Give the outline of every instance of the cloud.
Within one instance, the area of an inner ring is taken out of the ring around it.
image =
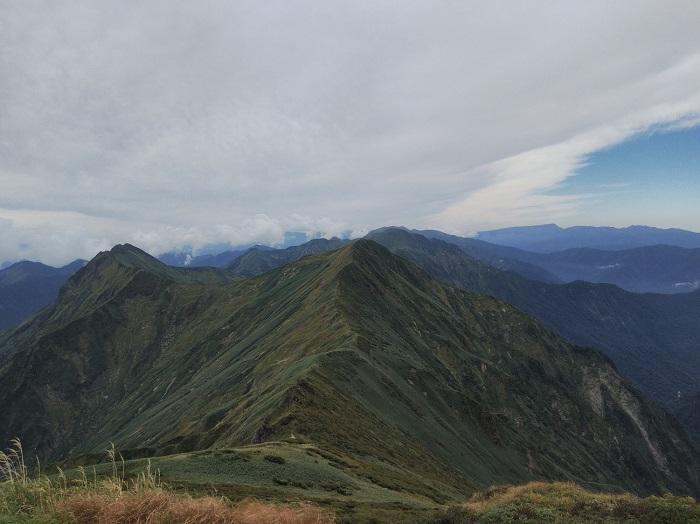
[[[434,225],[465,233],[486,226],[540,221],[575,215],[586,197],[546,193],[569,177],[590,153],[658,125],[697,125],[700,43],[696,36],[700,15],[698,2],[562,2],[535,4],[441,1],[315,2],[309,1],[95,2],[27,1],[5,6],[0,31],[0,217],[5,218],[0,259],[28,256],[60,262],[121,241],[134,241],[153,251],[211,242],[276,241],[287,228],[329,234],[393,224],[421,227]]]
[[[689,93],[673,104],[666,102],[641,109],[618,120],[576,135],[559,143],[538,148],[482,166],[471,172],[469,176],[491,181],[488,185],[471,193],[430,218],[430,226],[464,234],[475,233],[480,229],[504,226],[504,217],[515,223],[534,223],[546,216],[550,222],[574,214],[586,199],[597,195],[578,195],[547,194],[546,191],[557,187],[584,165],[589,154],[612,146],[634,135],[647,131],[663,132],[687,127],[689,120],[694,120],[694,114],[700,107],[700,94]],[[649,82],[651,91],[660,90],[679,81],[678,70],[665,71]],[[694,85],[700,85],[700,54],[682,64],[678,69],[698,72]],[[608,184],[607,189],[619,189],[631,184]]]
[[[221,243],[237,246],[261,243],[272,246],[281,244],[285,239],[285,232],[292,231],[305,232],[309,237],[345,235],[346,231],[339,225],[328,219],[317,219],[295,215],[283,220],[275,219],[262,214],[244,220],[238,225],[218,224],[207,226],[175,226],[166,224],[130,222],[117,219],[96,218],[71,212],[12,211],[8,212],[15,220],[0,218],[0,260],[41,260],[47,264],[60,265],[77,258],[89,259],[100,251],[108,250],[116,243],[129,242],[153,254],[160,254],[172,249],[191,249],[196,253],[207,246]]]

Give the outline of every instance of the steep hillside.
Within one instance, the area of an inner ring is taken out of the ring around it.
[[[691,395],[700,390],[700,355],[696,347],[700,334],[700,324],[696,321],[700,312],[700,291],[675,296],[631,293],[611,285],[574,282],[564,285],[533,281],[511,271],[503,271],[469,256],[460,247],[399,228],[384,228],[369,234],[367,238],[377,241],[398,255],[417,264],[433,277],[473,292],[491,295],[506,301],[541,320],[573,343],[600,349],[610,356],[624,375],[631,378],[651,397],[671,407],[678,394]],[[308,247],[300,246],[291,250],[278,250],[260,254],[251,252],[244,275],[260,274],[272,267],[267,261],[276,258],[278,264],[289,263],[303,255]],[[314,240],[313,252],[322,252],[335,246]]]
[[[86,262],[81,260],[77,260],[59,269],[36,262],[25,261],[14,264],[0,271],[0,331],[14,327],[51,303],[56,297],[60,288],[70,276],[83,266]]]
[[[510,272],[503,272],[472,259],[454,245],[393,228],[371,237],[395,253],[423,268],[434,277],[474,292],[488,294],[507,301],[544,322],[573,343],[603,350],[613,359],[622,373],[635,381],[646,393],[670,406],[679,392],[689,395],[700,391],[700,354],[697,350],[697,342],[700,338],[700,292],[678,295],[645,295],[630,293],[614,286],[581,282],[559,285],[532,281]]]
[[[335,237],[331,239],[314,239],[304,244],[283,249],[253,248],[235,260],[229,265],[228,270],[231,274],[248,277],[257,275],[288,264],[308,255],[317,255],[340,247],[347,244],[348,240],[342,240]]]
[[[657,293],[668,294],[692,292],[700,288],[700,250],[666,245],[658,245],[619,250],[604,250],[588,248],[577,248],[549,253],[540,253],[489,243],[473,238],[454,236],[437,231],[427,230],[415,232],[427,237],[442,240],[460,247],[464,253],[499,269],[516,272],[529,279],[553,283],[572,282],[578,280],[596,283],[609,283],[635,293]]]
[[[362,240],[321,256],[310,256],[255,278],[227,281],[221,272],[175,270],[128,245],[101,254],[70,280],[54,306],[13,334],[0,351],[4,356],[0,369],[0,441],[21,436],[27,449],[48,460],[102,451],[111,440],[135,457],[282,440],[296,444],[312,444],[342,470],[378,486],[431,500],[458,500],[477,487],[536,479],[569,479],[600,487],[615,486],[646,494],[666,489],[679,493],[700,493],[699,469],[692,446],[674,419],[629,387],[606,358],[594,351],[575,348],[513,308],[493,298],[472,295],[434,281],[426,273],[372,241]]]
[[[511,271],[519,274],[529,279],[552,283],[562,283],[562,279],[556,274],[546,268],[539,257],[546,257],[547,255],[520,250],[516,248],[494,244],[473,238],[456,236],[433,230],[414,230],[413,232],[429,238],[441,240],[456,245],[465,253],[471,257],[503,271]]]
[[[600,283],[610,283],[632,292],[675,293],[691,292],[700,289],[700,249],[689,249],[673,246],[657,245],[625,250],[608,251],[585,248],[573,249],[548,254],[532,253],[516,250],[511,255],[525,263],[530,263],[544,268],[566,282],[578,280]]]
[[[700,392],[693,395],[683,397],[676,402],[673,407],[673,412],[677,418],[686,429],[689,434],[695,438],[696,443],[700,443]]]
[[[231,249],[223,251],[196,255],[190,251],[173,251],[161,254],[156,258],[164,263],[176,267],[209,267],[222,268],[228,266],[236,259],[252,249],[263,250],[274,249],[267,246],[259,245],[255,245],[238,249]]]

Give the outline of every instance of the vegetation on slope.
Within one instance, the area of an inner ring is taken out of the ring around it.
[[[313,239],[299,246],[294,246],[283,249],[275,249],[259,247],[255,247],[248,250],[244,254],[233,261],[228,268],[229,273],[246,277],[256,276],[266,272],[294,262],[305,256],[318,255],[346,245],[349,241],[336,238],[328,239]]]
[[[269,524],[316,524],[333,523],[335,519],[332,513],[307,503],[280,505],[262,502],[251,499],[232,504],[224,497],[204,496],[193,497],[181,492],[175,492],[160,480],[160,472],[154,468],[149,460],[142,471],[127,473],[124,461],[113,447],[108,450],[109,463],[102,465],[100,473],[96,467],[65,472],[59,468],[57,474],[30,476],[20,441],[15,441],[12,448],[5,452],[0,452],[0,524],[37,524],[121,524],[141,522],[156,524]]]
[[[694,395],[683,397],[677,400],[673,407],[673,411],[676,417],[687,430],[690,435],[693,436],[700,447],[700,391]]]
[[[700,292],[677,295],[634,294],[611,285],[581,282],[559,285],[532,281],[514,273],[501,271],[485,265],[463,253],[458,247],[439,240],[428,239],[420,235],[394,228],[375,234],[370,237],[398,255],[418,265],[435,278],[473,292],[491,295],[510,303],[543,322],[572,343],[602,350],[611,357],[623,374],[636,382],[645,393],[669,407],[673,405],[679,391],[686,397],[700,391],[700,357],[696,345],[700,337],[700,325],[697,321],[700,310]]]
[[[571,483],[550,483],[534,482],[525,485],[500,487],[476,494],[465,505],[453,506],[442,512],[431,521],[437,524],[457,524],[480,523],[485,524],[528,523],[537,524],[546,523],[590,524],[599,523],[700,524],[700,505],[691,497],[659,496],[640,498],[627,494],[604,494],[587,491]]]
[[[345,502],[326,500],[320,502],[329,510],[295,497],[292,489],[286,489],[290,479],[277,479],[281,492],[264,494],[266,499],[295,500],[283,504],[243,497],[235,488],[247,488],[241,475],[250,470],[243,465],[231,468],[234,476],[221,475],[214,462],[202,463],[200,469],[181,462],[183,457],[164,457],[153,460],[124,461],[114,448],[108,449],[108,462],[88,467],[29,477],[20,444],[16,443],[8,453],[0,453],[0,524],[123,524],[137,522],[149,522],[155,524],[251,524],[266,523],[289,524],[320,524],[336,522],[420,522],[424,524],[505,523],[523,522],[538,523],[616,523],[683,524],[700,522],[700,507],[693,498],[667,495],[641,498],[627,494],[606,494],[587,491],[574,484],[533,482],[524,485],[495,487],[475,493],[468,502],[439,507],[425,505],[387,504],[377,500],[357,507],[358,498],[346,496]],[[195,472],[199,483],[171,483],[162,480],[170,475],[188,476]],[[265,455],[264,460],[272,464],[284,464],[286,459],[279,455]],[[161,474],[159,465],[174,466]],[[201,454],[189,457],[197,461]]]
[[[539,255],[510,247],[493,244],[469,237],[461,237],[444,233],[436,230],[413,230],[412,232],[431,239],[438,239],[457,246],[465,253],[471,257],[499,270],[517,273],[528,279],[552,283],[562,283],[561,278],[547,269],[537,261],[530,262],[526,255]],[[377,230],[370,233],[370,238],[384,231]],[[384,228],[384,230],[391,230],[396,228]]]
[[[700,293],[692,293],[681,296],[641,295],[630,293],[610,285],[598,285],[581,282],[559,285],[536,282],[509,271],[501,271],[494,266],[501,255],[515,256],[516,249],[498,246],[496,251],[483,251],[484,242],[441,235],[451,242],[462,241],[458,247],[397,228],[386,228],[372,232],[369,236],[400,256],[417,264],[435,278],[477,293],[484,293],[506,300],[539,319],[569,340],[580,345],[598,348],[611,357],[624,375],[634,380],[644,392],[678,414],[688,431],[695,434],[692,411],[675,406],[678,392],[686,399],[699,391],[700,360],[694,344],[700,336],[700,325],[696,320],[700,307]],[[251,251],[237,271],[249,275],[259,274],[279,265],[292,262],[309,252],[318,253],[336,246],[333,242],[318,240],[311,244],[285,250]],[[486,265],[464,253],[475,250],[492,265]],[[507,266],[515,271],[529,271],[515,266]],[[424,232],[433,236],[438,232]]]
[[[127,245],[97,257],[65,287],[57,304],[13,335],[0,370],[0,401],[8,408],[0,412],[0,437],[6,440],[18,434],[39,455],[53,460],[100,451],[112,439],[131,457],[163,455],[282,440],[312,446],[336,458],[342,473],[434,503],[443,503],[488,485],[542,479],[563,479],[619,486],[642,494],[671,489],[680,493],[698,492],[697,466],[691,445],[672,419],[629,387],[601,354],[572,347],[531,319],[495,299],[475,296],[443,285],[372,241],[361,240],[332,253],[309,257],[252,279],[232,280],[219,271],[192,271],[170,268]]]

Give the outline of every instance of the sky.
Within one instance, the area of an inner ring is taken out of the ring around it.
[[[589,201],[584,209],[587,214],[586,223],[593,225],[629,225],[632,219],[638,224],[646,223],[653,216],[653,224],[662,227],[683,227],[693,230],[699,230],[700,218],[700,126],[692,128],[661,132],[651,129],[623,142],[592,154],[585,160],[585,164],[563,183],[550,191],[554,194],[567,194],[590,195]]]
[[[698,152],[700,113],[700,4],[697,0],[659,2],[655,0],[516,2],[450,0],[340,1],[269,0],[11,1],[0,0],[0,260],[32,259],[57,264],[91,256],[120,242],[131,242],[154,254],[187,246],[199,249],[211,244],[279,243],[287,230],[313,235],[361,234],[384,224],[437,229],[464,235],[499,227],[543,223],[609,225],[642,224],[700,230]]]

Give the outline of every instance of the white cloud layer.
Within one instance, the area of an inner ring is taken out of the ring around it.
[[[331,234],[392,224],[440,227],[463,234],[487,227],[565,219],[575,214],[586,197],[546,193],[569,177],[591,152],[609,146],[653,125],[689,122],[700,113],[700,4],[695,1],[542,2],[370,1],[86,1],[27,1],[3,4],[0,20],[0,260],[34,258],[57,264],[129,240],[155,253],[183,245],[201,246],[213,242],[277,242],[290,229]]]

